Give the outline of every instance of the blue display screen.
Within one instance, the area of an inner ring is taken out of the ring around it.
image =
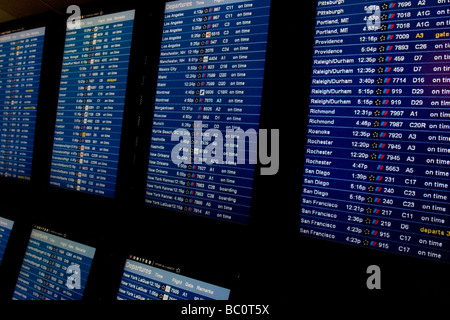
[[[437,0],[389,2],[375,1],[337,0],[333,1],[318,1],[315,31],[312,76],[305,163],[304,167],[300,224],[301,234],[353,245],[446,262],[450,262],[449,178],[450,174],[450,92],[449,88],[450,52],[449,13],[447,7]]]
[[[67,30],[63,60],[52,157],[50,185],[54,186],[109,197],[115,197],[120,144],[132,37],[133,32],[134,10],[118,13],[98,16],[81,20],[79,29]]]
[[[147,204],[196,215],[245,224],[249,221],[255,164],[250,161],[254,154],[247,157],[238,151],[248,143],[247,156],[256,144],[250,137],[256,137],[259,126],[271,0],[246,1],[242,0],[227,0],[219,2],[207,0],[202,2],[176,1],[167,3],[166,7],[162,39],[148,169],[146,200]]]
[[[31,176],[35,131],[37,109],[45,31],[45,27],[16,32],[6,32],[0,34],[0,138],[0,176],[14,178],[22,180],[30,180]]]
[[[0,264],[1,264],[5,251],[14,223],[13,221],[0,217]]]
[[[81,300],[83,296],[91,266],[95,252],[95,248],[69,240],[63,237],[55,235],[46,229],[38,227],[32,231],[23,262],[20,271],[13,296],[13,300]]]
[[[158,264],[153,261],[144,259],[134,256],[130,256],[125,265],[123,274],[117,297],[117,300],[228,300],[231,290],[221,287],[195,279],[180,274],[181,270],[177,268],[169,268],[164,266],[154,267]]]

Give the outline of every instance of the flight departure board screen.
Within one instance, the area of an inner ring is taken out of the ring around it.
[[[380,1],[332,0],[318,2],[315,29],[314,50],[306,152],[303,180],[300,223],[301,234],[353,245],[446,262],[450,262],[449,178],[450,174],[450,96],[448,72],[450,68],[450,13],[444,0],[386,2]]]
[[[23,262],[16,285],[13,296],[13,300],[81,300],[83,296],[87,280],[95,252],[95,248],[66,239],[63,235],[59,236],[55,234],[47,229],[40,227],[36,227],[32,231]]]
[[[0,264],[1,264],[5,251],[14,223],[14,222],[8,219],[0,217]]]
[[[226,0],[221,2],[208,0],[200,2],[188,1],[174,1],[166,4],[157,85],[148,169],[146,204],[197,215],[244,224],[248,223],[253,184],[254,164],[251,160],[253,155],[246,157],[236,150],[249,149],[257,143],[250,138],[259,128],[270,9],[270,0],[247,1],[241,0]]]
[[[127,81],[135,10],[112,14],[102,15],[81,20],[79,29],[67,30],[66,35],[54,138],[50,184],[54,186],[109,197],[115,197],[117,173]]]
[[[179,273],[182,271],[178,268],[167,267],[162,265],[156,268],[157,263],[154,261],[134,256],[130,256],[125,265],[124,270],[117,297],[117,300],[229,300],[230,290],[225,288],[221,287],[185,276]]]
[[[45,27],[34,29],[0,33],[0,101],[1,105],[0,132],[0,176],[14,178],[22,180],[31,180],[31,174],[38,98],[45,31]]]

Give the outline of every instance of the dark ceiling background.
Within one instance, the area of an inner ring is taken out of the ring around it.
[[[46,12],[51,11],[57,12],[61,14],[65,14],[66,10],[69,5],[74,5],[86,3],[92,0],[0,0],[0,23],[37,14]]]

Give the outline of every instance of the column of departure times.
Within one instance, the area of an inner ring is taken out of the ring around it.
[[[50,185],[110,197],[114,197],[115,191],[126,89],[133,28],[134,11],[126,12],[85,19],[80,29],[67,31],[61,79],[54,139]]]
[[[241,166],[233,154],[238,148],[238,136],[227,145],[215,137],[208,136],[204,133],[211,129],[221,132],[226,140],[226,129],[246,131],[259,129],[259,117],[261,104],[270,6],[270,1],[226,1],[220,5],[213,1],[207,1],[198,6],[186,0],[167,4],[164,25],[150,151],[146,201],[149,204],[194,214],[241,223],[247,223],[252,193],[254,166],[248,161]],[[170,139],[176,129],[184,129],[191,132],[190,154],[178,165],[172,162],[172,151],[179,142]],[[209,165],[201,159],[207,156],[216,156],[214,148],[223,149],[223,158]],[[231,153],[230,146],[234,146]]]
[[[449,261],[450,238],[448,193],[450,170],[450,122],[448,81],[450,37],[449,22],[450,12],[441,6],[443,1],[412,1],[390,2],[372,1],[361,4],[356,1],[318,1],[306,155],[302,195],[301,233],[346,243],[415,256],[445,261]]]

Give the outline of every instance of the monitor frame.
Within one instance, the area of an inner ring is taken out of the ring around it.
[[[164,220],[180,219],[184,221],[193,221],[195,225],[209,226],[213,228],[228,228],[236,230],[236,232],[241,233],[261,223],[262,218],[258,216],[260,212],[258,206],[257,198],[264,193],[259,182],[265,179],[270,179],[271,177],[261,177],[260,172],[262,165],[258,162],[255,166],[253,177],[252,199],[251,200],[248,223],[240,223],[192,214],[147,204],[145,202],[147,188],[146,188],[148,172],[151,141],[157,84],[159,61],[162,38],[162,29],[164,14],[164,7],[159,14],[161,18],[160,25],[161,23],[160,32],[157,42],[153,47],[151,56],[153,65],[149,69],[146,77],[151,79],[145,85],[144,105],[147,107],[143,110],[141,127],[139,129],[139,142],[136,166],[136,187],[135,202],[139,204],[141,210]],[[274,27],[274,18],[271,13],[268,23],[268,34],[264,78],[260,111],[259,124],[259,129],[274,128],[275,124],[274,119],[268,112],[276,99],[271,92],[276,84],[273,77],[274,69],[272,66],[276,60],[276,51],[273,45],[275,38],[272,34],[272,30]],[[274,1],[272,0],[271,7],[274,6]]]
[[[301,206],[304,165],[306,147],[310,92],[313,63],[313,53],[317,0],[307,3],[303,9],[307,12],[301,25],[308,46],[306,50],[309,59],[300,67],[303,75],[299,80],[302,86],[301,103],[302,109],[299,113],[304,120],[297,152],[300,156],[297,160],[290,162],[295,169],[295,181],[289,185],[296,190],[295,199],[295,206],[291,210],[296,213],[295,226],[290,226],[291,230],[295,227],[295,235],[291,238],[300,250],[299,259],[293,261],[295,268],[305,275],[302,279],[298,279],[299,283],[314,295],[324,295],[328,297],[343,295],[357,300],[380,297],[387,298],[396,298],[400,296],[405,298],[430,297],[450,297],[449,293],[444,288],[450,288],[450,276],[448,272],[448,263],[389,252],[380,251],[300,234],[299,230],[301,215],[300,210]],[[382,290],[369,290],[366,283],[370,275],[367,268],[372,265],[376,265],[380,267],[382,274]],[[290,121],[292,127],[294,121]],[[291,130],[291,135],[295,131]]]
[[[32,221],[22,218],[15,223],[16,232],[12,243],[8,253],[8,261],[7,272],[5,272],[5,288],[1,292],[2,296],[0,296],[1,300],[10,300],[13,295],[19,275],[31,236],[32,231],[36,230],[53,235],[94,248],[95,252],[86,283],[82,299],[84,301],[96,301],[99,294],[97,282],[98,284],[101,280],[102,271],[108,263],[104,251],[101,237],[90,232],[86,232],[82,227],[82,223],[78,224],[64,224],[54,220],[50,222],[43,219],[36,219]]]
[[[192,256],[185,253],[165,251],[160,248],[153,249],[152,247],[145,248],[141,246],[132,245],[127,248],[123,247],[121,253],[115,256],[115,260],[116,268],[112,277],[110,277],[116,280],[110,282],[111,288],[109,300],[116,300],[118,292],[124,272],[124,267],[131,256],[151,261],[158,265],[151,266],[160,269],[214,285],[230,290],[230,295],[227,301],[231,301],[240,294],[237,292],[241,285],[240,280],[241,275],[235,265],[227,261],[225,257],[213,261],[203,258],[198,254],[191,252]],[[175,271],[167,271],[172,267]],[[144,261],[140,263],[146,264]],[[175,272],[178,269],[179,273]],[[160,301],[153,301],[157,303]],[[138,255],[133,253],[139,253]]]
[[[146,59],[145,52],[145,34],[142,27],[145,23],[155,24],[153,16],[155,9],[151,5],[148,11],[142,9],[138,1],[129,1],[126,3],[109,3],[106,1],[94,1],[94,2],[79,6],[81,10],[81,18],[89,18],[97,16],[118,13],[130,10],[135,10],[135,16],[133,22],[133,31],[130,54],[122,124],[115,193],[114,197],[103,196],[49,185],[51,161],[53,142],[50,148],[47,182],[46,190],[49,195],[56,195],[68,201],[85,201],[109,205],[124,201],[129,198],[134,191],[133,183],[136,141],[136,135],[137,125],[140,121],[138,113],[142,94],[143,71]],[[50,139],[52,142],[54,138],[54,129],[55,123],[53,121]],[[63,32],[65,37],[66,28],[65,23],[59,27],[64,30]],[[60,60],[62,66],[62,54]]]

